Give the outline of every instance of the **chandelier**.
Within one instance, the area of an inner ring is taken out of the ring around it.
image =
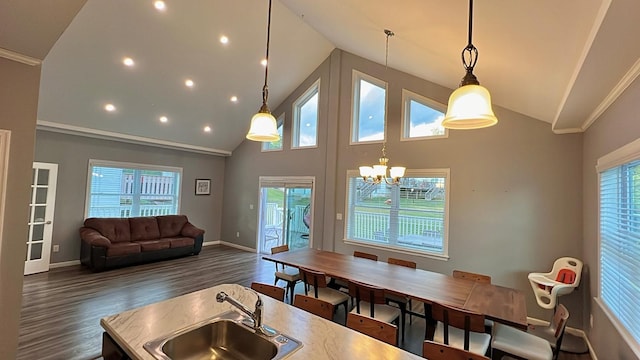
[[[398,185],[405,172],[406,168],[396,166],[391,168],[389,172],[389,178],[387,175],[387,171],[389,159],[387,158],[386,149],[386,134],[387,122],[385,118],[384,127],[384,134],[383,132],[384,139],[382,149],[382,157],[379,158],[379,162],[377,165],[369,166],[359,166],[360,174],[365,182],[375,184],[379,184],[384,181],[386,183],[390,185]],[[384,32],[386,35],[385,64],[385,74],[387,74],[388,64],[389,37],[396,35],[391,30],[385,29]]]

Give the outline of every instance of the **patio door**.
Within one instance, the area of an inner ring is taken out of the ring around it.
[[[32,190],[29,208],[27,249],[25,259],[24,275],[41,272],[49,271],[52,237],[53,223],[58,164],[33,162]]]
[[[260,177],[259,227],[257,243],[261,253],[270,253],[271,247],[288,244],[291,250],[312,247],[313,197],[314,177]]]

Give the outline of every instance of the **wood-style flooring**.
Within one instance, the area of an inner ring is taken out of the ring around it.
[[[101,318],[131,309],[224,283],[236,283],[247,286],[253,281],[273,283],[274,264],[261,259],[259,255],[224,246],[210,246],[204,248],[200,255],[96,273],[78,265],[55,269],[45,273],[26,276],[24,281],[18,354],[18,359],[86,360],[100,358],[102,329],[99,322]],[[414,317],[412,326],[407,325],[406,340],[403,346],[408,351],[420,354],[422,337],[424,333],[424,320]],[[561,353],[560,360],[590,360],[589,354],[579,355]],[[336,319],[344,319],[344,313],[336,313]]]

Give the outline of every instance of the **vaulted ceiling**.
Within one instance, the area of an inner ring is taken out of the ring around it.
[[[267,0],[165,0],[165,10],[156,9],[152,0],[87,0],[41,1],[20,1],[0,0],[0,53],[44,59],[38,113],[39,127],[60,131],[92,133],[96,135],[176,145],[211,153],[228,154],[244,140],[250,118],[260,106],[264,69],[260,62],[265,52]],[[633,38],[640,32],[640,2],[633,0],[540,0],[536,1],[476,0],[474,6],[473,42],[480,54],[475,72],[481,83],[491,91],[493,103],[550,124],[550,130],[559,133],[583,131],[639,73],[640,43]],[[454,90],[464,73],[459,55],[467,40],[468,1],[408,0],[399,1],[363,0],[274,0],[269,71],[269,105],[275,109],[336,47],[383,64],[385,40],[383,29],[391,29],[397,35],[390,40],[389,66]],[[122,64],[125,57],[133,59],[133,67]],[[105,104],[114,104],[114,111],[105,111]],[[225,45],[219,41],[222,35],[230,40]],[[194,81],[193,88],[185,85],[187,79]]]

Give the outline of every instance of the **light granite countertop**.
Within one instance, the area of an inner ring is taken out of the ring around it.
[[[257,299],[255,293],[245,287],[234,284],[224,284],[135,309],[101,319],[101,325],[132,359],[154,360],[154,357],[143,348],[143,344],[177,330],[214,317],[224,312],[236,309],[228,303],[217,303],[215,297],[222,290],[252,310]],[[264,304],[263,323],[303,342],[303,347],[290,355],[288,359],[322,360],[329,359],[423,359],[423,358],[351,330],[341,325],[318,317],[289,305],[261,295]]]

